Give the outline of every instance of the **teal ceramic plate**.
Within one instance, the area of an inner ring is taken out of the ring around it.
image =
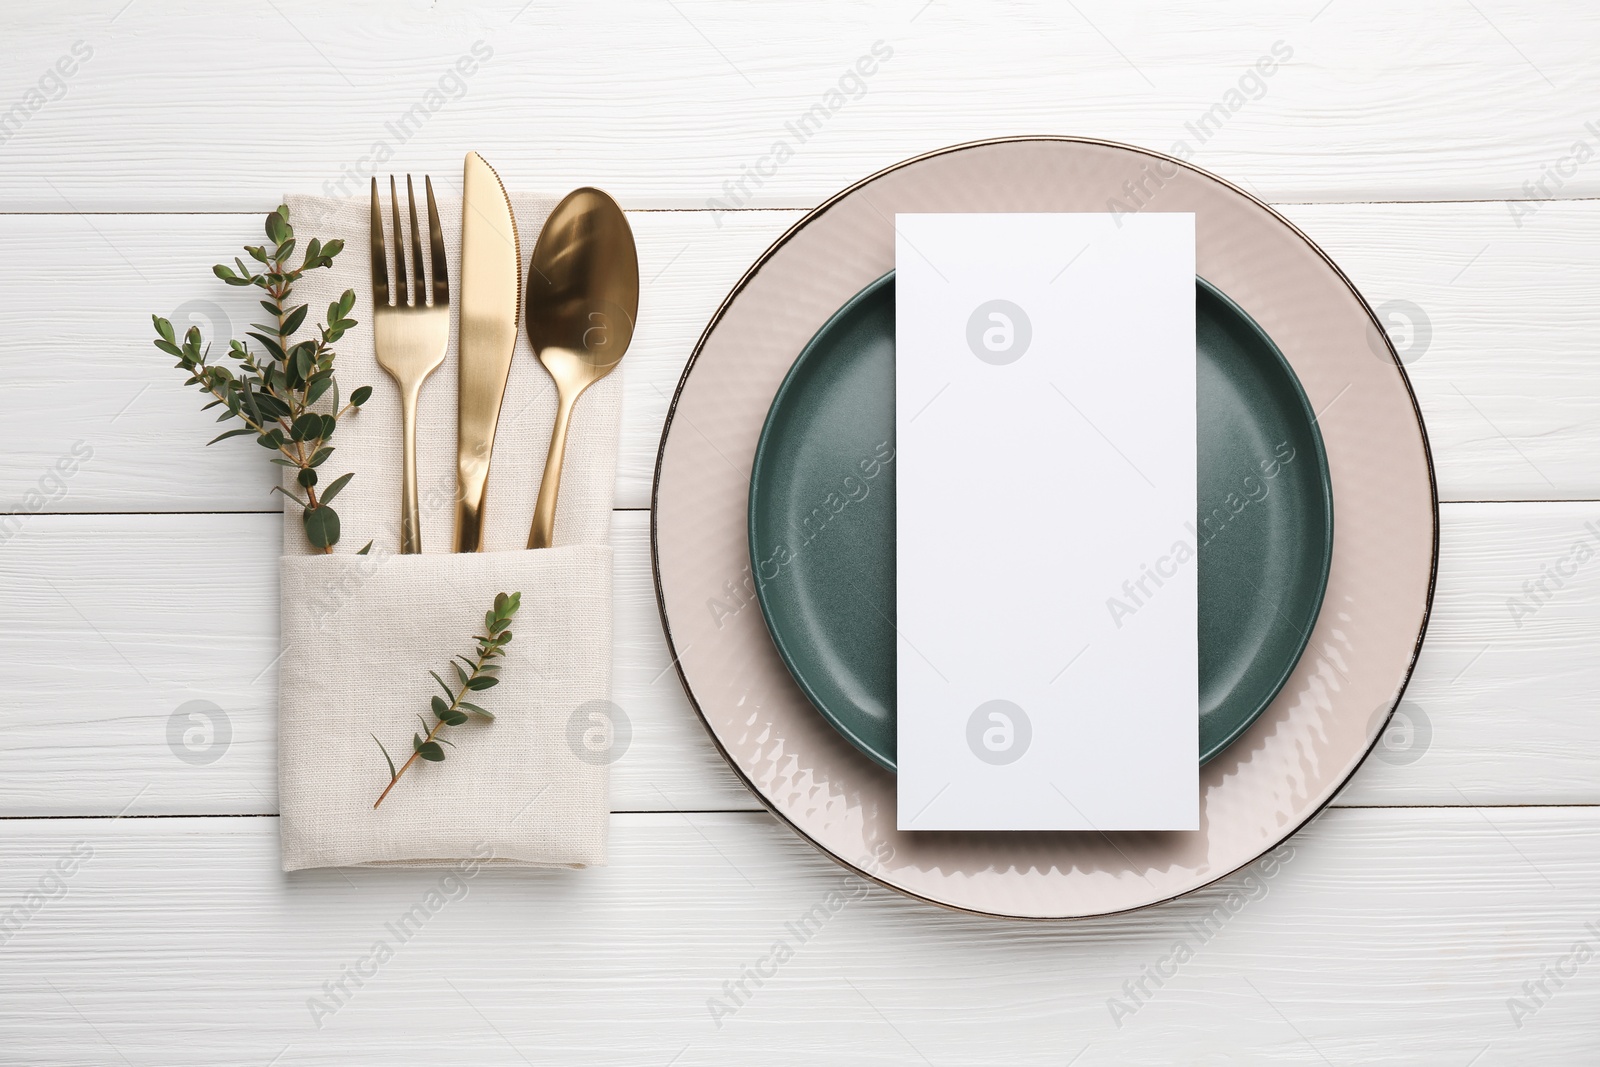
[[[822,715],[861,751],[890,771],[895,768],[894,280],[892,272],[862,290],[830,319],[801,352],[776,395],[759,440],[749,493],[749,540],[758,599],[776,647],[795,680]],[[1326,589],[1333,544],[1332,491],[1325,454],[1313,413],[1294,373],[1269,337],[1233,302],[1202,279],[1197,279],[1198,502],[1199,746],[1202,764],[1220,752],[1261,714],[1287,680],[1308,641]]]

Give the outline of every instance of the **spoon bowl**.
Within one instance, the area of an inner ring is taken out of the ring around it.
[[[601,190],[585,187],[568,194],[551,213],[538,236],[526,289],[525,310],[528,335],[534,351],[556,384],[559,404],[527,547],[549,547],[553,542],[554,522],[568,427],[575,402],[588,387],[606,376],[619,364],[631,343],[639,300],[638,256],[630,225],[614,199]]]

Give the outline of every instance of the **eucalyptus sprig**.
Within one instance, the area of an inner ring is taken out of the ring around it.
[[[485,633],[473,636],[477,644],[476,660],[457,655],[451,662],[459,687],[454,689],[435,671],[429,672],[445,693],[444,697],[434,696],[430,703],[435,720],[432,726],[419,714],[418,718],[425,733],[413,733],[413,753],[398,770],[382,742],[372,735],[384,756],[391,778],[373,805],[375,810],[418,758],[431,762],[441,762],[447,757],[443,745],[455,746],[438,735],[444,727],[463,725],[473,715],[492,722],[495,716],[480,706],[465,699],[468,694],[488,689],[498,684],[499,665],[491,661],[502,657],[513,636],[509,626],[520,605],[520,592],[508,594],[502,592],[495,597],[492,608],[484,616]]]
[[[296,471],[295,479],[304,496],[275,485],[274,489],[300,504],[306,534],[312,545],[329,553],[340,538],[339,516],[329,505],[354,475],[337,476],[318,493],[319,469],[335,450],[329,443],[342,416],[359,407],[371,396],[371,386],[356,388],[341,409],[334,369],[334,345],[357,321],[349,317],[355,302],[354,290],[347,290],[327,308],[326,324],[317,324],[317,338],[294,341],[308,314],[307,304],[292,304],[293,286],[307,271],[331,267],[344,241],[309,239],[298,266],[293,265],[297,242],[285,204],[266,216],[265,230],[270,246],[244,246],[245,253],[264,268],[259,274],[236,256],[233,267],[218,263],[212,272],[229,286],[256,286],[267,294],[260,302],[272,324],[252,324],[259,352],[237,338],[228,341],[228,354],[238,368],[210,362],[210,347],[197,327],[190,327],[180,344],[169,320],[152,315],[158,349],[178,359],[176,366],[190,374],[184,385],[194,385],[213,398],[204,408],[225,407],[216,421],[239,420],[244,426],[224,432],[207,444],[238,436],[253,436],[258,444],[277,453],[271,462]],[[331,410],[313,410],[331,392]]]

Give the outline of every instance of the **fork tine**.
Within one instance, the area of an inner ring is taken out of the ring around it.
[[[408,173],[407,181],[414,289],[416,295],[415,304],[419,307],[427,305],[427,290],[425,282],[421,237],[412,178]]]
[[[372,282],[375,305],[387,305],[389,301],[389,290],[383,222],[377,181],[374,175],[371,184],[371,224],[370,247]]]
[[[411,306],[405,257],[405,240],[394,177],[390,175],[391,203],[395,246],[394,250],[396,302],[397,306]]]
[[[449,284],[443,235],[430,177],[425,175],[425,184],[430,237],[430,248],[433,283],[433,298],[434,306],[449,306]]]

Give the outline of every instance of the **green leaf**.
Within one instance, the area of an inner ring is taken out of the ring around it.
[[[372,547],[374,542],[369,540],[367,544],[356,553],[358,555],[367,555]]]
[[[452,661],[451,665],[456,672],[461,685],[469,687],[470,675],[458,664]]]
[[[414,733],[413,738],[413,750],[414,752],[419,750],[424,742],[421,733]]]
[[[282,334],[291,335],[296,332],[303,323],[308,311],[308,305],[301,305],[289,311],[283,325]]]
[[[287,223],[285,215],[280,215],[278,211],[274,211],[266,216],[265,227],[266,236],[275,244],[279,244],[292,236],[292,231]]]
[[[276,419],[285,417],[291,413],[288,405],[276,396],[263,392],[258,392],[256,396],[257,402],[261,410],[268,418]],[[281,379],[281,375],[275,376]]]
[[[251,332],[247,335],[263,345],[275,361],[282,362],[285,358],[285,353],[278,341],[261,333]]]
[[[380,749],[386,761],[391,777],[391,782],[397,775],[396,769],[392,759],[383,745],[373,734],[369,734],[373,739]]]
[[[435,715],[441,719],[451,710],[448,702],[440,696],[434,695],[431,700],[431,707]]]
[[[207,443],[208,446],[229,438],[244,435],[252,435],[256,431],[247,427],[230,430],[219,435]]]
[[[255,392],[251,378],[245,377],[240,384],[242,392],[242,401],[244,408],[258,425],[264,421],[259,404],[259,399]]]
[[[176,338],[174,331],[170,321],[160,316],[152,315],[152,319],[153,325],[159,335],[168,342],[175,342]]]
[[[237,284],[238,279],[233,270],[225,265],[221,264],[213,265],[213,272],[216,277],[226,282]]]
[[[165,353],[186,361],[189,359],[183,351],[175,343],[158,337],[157,339],[153,341],[154,346]]]
[[[484,690],[492,687],[498,684],[499,680],[491,676],[480,675],[469,680],[466,684],[468,689],[473,690]]]
[[[308,462],[309,466],[316,467],[320,466],[334,451],[333,447],[329,446],[317,449]]]
[[[353,477],[353,472],[341,476],[330,483],[321,496],[321,501],[325,504],[331,502]]]
[[[454,700],[454,691],[449,687],[438,673],[430,670],[429,673],[438,683],[444,691],[447,696]]]
[[[309,488],[316,485],[317,481],[317,473],[314,469],[306,468],[300,470],[297,476],[297,481],[300,486]]]
[[[263,424],[267,426],[282,439],[288,435],[280,428],[276,426],[277,422],[290,414],[289,409],[283,402],[273,395],[260,390],[259,384],[255,393],[255,399]]]
[[[338,542],[340,535],[340,525],[337,513],[329,507],[320,505],[316,507],[308,507],[303,514],[303,523],[308,539],[314,547],[321,549],[329,548]]]
[[[305,508],[309,506],[307,501],[302,499],[289,491],[279,486],[273,486],[269,492],[269,496],[273,492],[280,493],[293,500],[303,508]]]
[[[334,384],[331,373],[320,372],[308,378],[308,387],[306,395],[306,405],[315,404]]]
[[[318,437],[322,429],[322,422],[320,416],[314,413],[306,413],[297,418],[292,425],[291,436],[294,441],[301,441]]]
[[[480,716],[490,721],[494,720],[494,715],[478,705],[465,701],[459,701],[457,707],[463,709]]]
[[[337,419],[332,415],[328,414],[324,414],[319,416],[321,423],[321,435],[322,439],[327,439],[332,437],[337,427]]]
[[[445,759],[446,754],[441,746],[435,742],[425,742],[416,749],[417,753],[422,759],[432,762],[441,762]]]
[[[357,408],[361,407],[370,397],[372,393],[372,387],[363,385],[354,390],[351,394],[350,399],[350,403]]]
[[[452,709],[446,709],[443,713],[439,714],[439,718],[447,725],[452,726],[458,726],[468,722],[468,716],[464,713],[460,711]]]

